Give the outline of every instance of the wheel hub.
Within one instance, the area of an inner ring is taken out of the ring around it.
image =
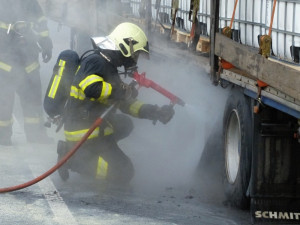
[[[241,140],[241,136],[240,121],[237,110],[233,110],[230,115],[229,118],[227,125],[227,131],[225,135],[225,163],[227,178],[229,183],[233,184],[235,181],[237,177],[239,170],[240,158]]]

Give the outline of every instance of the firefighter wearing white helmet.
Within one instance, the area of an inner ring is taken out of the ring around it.
[[[160,121],[164,124],[168,123],[174,115],[174,111],[172,107],[168,105],[160,107],[150,104],[145,104],[137,99],[137,90],[133,87],[124,83],[118,73],[118,67],[123,67],[128,68],[136,65],[139,53],[144,52],[149,55],[148,41],[145,33],[137,26],[131,23],[122,23],[115,28],[109,36],[92,38],[92,42],[95,49],[93,53],[85,56],[81,59],[78,71],[71,86],[70,96],[66,108],[64,128],[65,141],[59,141],[58,150],[59,159],[73,146],[75,142],[79,141],[97,118],[109,105],[118,102],[120,113],[114,112],[109,114],[101,125],[90,136],[86,142],[82,147],[84,148],[72,157],[67,165],[60,168],[59,173],[64,180],[68,179],[69,175],[69,170],[84,174],[98,178],[105,178],[112,182],[119,184],[125,184],[129,182],[133,176],[134,170],[131,161],[120,148],[117,143],[121,139],[127,137],[133,129],[133,122],[128,115],[138,118]]]

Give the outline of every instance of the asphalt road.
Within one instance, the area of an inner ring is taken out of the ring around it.
[[[203,224],[207,225],[250,224],[250,216],[247,212],[231,209],[224,206],[220,200],[215,198],[206,190],[202,191],[186,184],[163,186],[153,186],[151,190],[133,185],[127,188],[113,187],[100,180],[90,180],[72,172],[71,177],[67,182],[62,181],[56,172],[44,180],[30,187],[9,193],[1,194],[0,213],[0,224],[6,225],[17,224],[54,224],[75,224],[138,224],[186,224],[190,225]],[[55,145],[36,145],[20,143],[16,146],[1,148],[1,187],[12,186],[26,182],[40,175],[53,166],[56,160]]]
[[[178,60],[164,54],[154,52],[149,61],[140,60],[140,71],[146,71],[148,77],[182,98],[186,103],[185,107],[175,106],[175,117],[166,125],[158,124],[154,125],[149,121],[134,119],[135,129],[129,137],[119,143],[124,152],[132,159],[135,169],[135,175],[129,187],[125,188],[112,186],[101,180],[91,180],[74,173],[67,182],[61,181],[57,171],[42,181],[27,188],[10,193],[0,194],[0,225],[25,225],[44,224],[48,225],[65,224],[75,225],[112,224],[155,224],[159,225],[176,224],[197,225],[195,224],[214,225],[236,224],[243,225],[251,224],[249,212],[229,208],[223,204],[224,199],[219,184],[213,182],[215,178],[211,178],[211,182],[196,183],[194,179],[195,169],[199,161],[205,140],[216,119],[221,116],[226,96],[226,91],[211,85],[207,72],[207,59],[202,59],[197,66],[192,62],[186,59]],[[16,104],[13,143],[12,147],[0,147],[0,188],[22,184],[40,175],[56,164],[56,142],[64,137],[61,132],[55,133],[54,128],[48,129],[48,134],[56,141],[51,145],[27,144],[24,136],[20,108]],[[58,32],[56,23],[50,23],[51,32],[54,42],[53,59],[47,64],[42,64],[42,80],[44,91],[50,78],[53,66],[60,51],[69,48],[69,30],[64,27]],[[167,99],[148,89],[141,89],[139,95],[142,100],[151,103],[161,105],[169,103]]]

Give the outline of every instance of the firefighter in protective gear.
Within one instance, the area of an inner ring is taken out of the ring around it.
[[[41,7],[36,0],[0,0],[1,5],[0,12],[0,85],[1,90],[0,101],[1,108],[0,111],[0,145],[11,145],[12,128],[13,120],[13,109],[15,92],[19,96],[24,118],[24,129],[28,142],[41,142],[50,140],[47,136],[43,124],[42,117],[43,113],[42,102],[41,83],[39,71],[40,66],[39,61],[39,53],[42,52],[43,61],[47,62],[51,59],[52,53],[52,42],[49,36],[49,32],[47,26],[47,21],[43,14]]]
[[[67,169],[83,174],[94,177],[100,177],[104,178],[110,182],[118,184],[127,184],[133,176],[134,172],[133,166],[131,161],[120,148],[117,143],[121,139],[127,137],[133,129],[133,124],[130,118],[127,114],[137,118],[141,118],[158,121],[164,124],[168,123],[174,115],[174,111],[172,107],[168,105],[160,107],[150,104],[146,104],[136,99],[137,95],[137,90],[130,85],[123,83],[118,72],[117,68],[124,66],[125,70],[136,65],[140,53],[149,54],[149,48],[147,38],[144,32],[137,25],[130,23],[122,23],[115,28],[111,34],[105,37],[93,38],[92,41],[96,51],[81,60],[80,67],[75,77],[71,87],[70,96],[66,109],[67,115],[65,119],[64,130],[66,141],[65,143],[59,142],[58,149],[59,160],[78,141],[83,137],[93,123],[101,113],[113,103],[118,102],[119,111],[112,112],[105,118],[103,122],[90,136],[82,146],[84,148],[79,151],[70,160],[67,165],[59,169],[59,173],[64,180],[68,179],[69,174]]]

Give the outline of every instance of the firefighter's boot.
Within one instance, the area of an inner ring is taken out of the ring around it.
[[[63,141],[59,140],[57,145],[57,149],[58,157],[57,162],[58,162],[66,155],[68,151],[67,147],[67,143]],[[69,173],[68,168],[69,170],[68,163],[67,161],[66,163],[61,166],[58,170],[58,172],[62,180],[66,181],[69,177]]]

